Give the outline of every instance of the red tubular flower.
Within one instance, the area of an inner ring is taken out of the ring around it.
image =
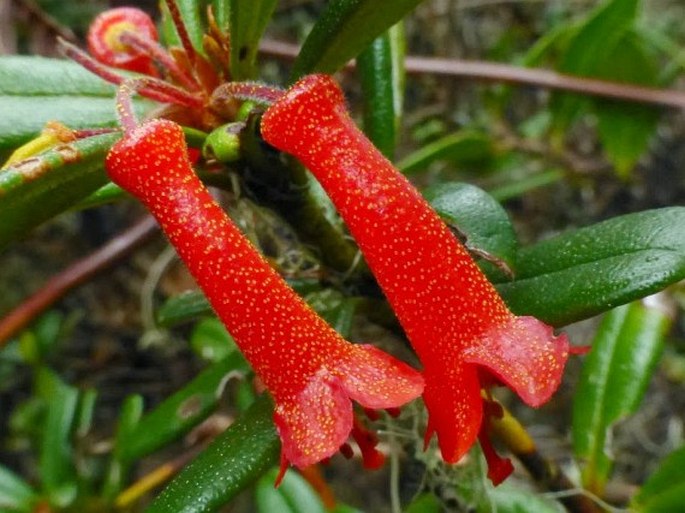
[[[293,154],[316,176],[338,209],[386,295],[424,366],[425,389],[424,398],[429,414],[426,442],[436,431],[443,458],[449,462],[457,462],[480,436],[490,469],[489,475],[494,483],[503,480],[511,471],[510,463],[498,457],[487,441],[484,404],[480,389],[497,381],[507,384],[528,404],[535,407],[547,401],[558,386],[570,349],[565,335],[555,337],[550,327],[531,317],[516,317],[511,312],[461,244],[430,206],[404,176],[391,165],[354,124],[346,110],[343,93],[331,77],[324,75],[311,75],[300,80],[267,110],[262,119],[261,130],[265,140],[280,150]]]
[[[397,407],[419,396],[423,389],[423,379],[414,369],[370,345],[357,345],[347,342],[320,318],[282,279],[239,231],[192,171],[182,130],[179,125],[167,120],[154,120],[139,127],[130,127],[123,139],[112,148],[106,159],[106,168],[111,179],[139,199],[155,217],[246,357],[275,400],[275,423],[282,441],[282,463],[305,467],[332,455],[344,444],[353,428],[352,398],[365,407],[376,409]]]
[[[121,7],[101,12],[90,25],[87,40],[90,53],[100,62],[118,68],[133,71],[153,76],[157,75],[152,59],[149,55],[121,41],[121,35],[126,32],[134,33],[151,41],[157,41],[158,35],[154,22],[146,13],[139,9],[131,7]]]

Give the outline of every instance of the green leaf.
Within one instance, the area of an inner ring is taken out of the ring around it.
[[[191,321],[203,315],[207,315],[212,313],[212,308],[205,296],[201,291],[186,291],[176,296],[170,297],[159,309],[157,313],[157,322],[160,327],[169,327]]]
[[[512,177],[508,183],[505,183],[489,190],[489,194],[498,201],[503,201],[521,196],[526,193],[532,190],[550,185],[560,181],[565,177],[564,171],[559,168],[551,168],[553,169],[544,170],[519,179]]]
[[[23,480],[7,468],[0,464],[0,511],[4,511],[14,513],[32,513],[35,505],[38,500],[38,497],[34,490]]]
[[[517,246],[516,235],[508,215],[501,205],[490,195],[476,186],[464,183],[449,182],[431,186],[424,191],[424,195],[433,207],[447,223],[455,227],[466,236],[466,242],[469,247],[484,251],[506,263],[514,271]]]
[[[256,58],[260,39],[273,13],[278,0],[233,0],[229,3],[231,54],[231,75],[234,80],[256,79],[257,73]]]
[[[635,495],[630,508],[638,513],[681,513],[685,502],[685,476],[682,471],[685,466],[685,447],[681,447],[669,455],[662,461],[657,469],[646,481],[639,492]]]
[[[286,473],[279,487],[275,489],[274,484],[279,469],[273,469],[261,478],[256,486],[255,495],[258,513],[327,513],[321,500],[306,480],[293,470]]]
[[[499,513],[563,513],[566,511],[560,504],[533,492],[517,488],[513,485],[506,482],[501,485],[494,488],[488,492],[488,496],[487,505],[483,508],[479,509],[479,512],[497,511]]]
[[[469,130],[463,130],[443,137],[424,146],[418,150],[408,155],[396,165],[404,174],[408,175],[427,170],[428,166],[437,160],[448,160],[458,164],[462,163],[466,164],[487,161],[494,155],[494,149],[490,137],[486,134]]]
[[[358,304],[357,299],[348,297],[338,291],[329,288],[307,294],[304,298],[310,306],[321,316],[340,334],[344,337],[348,337],[351,331],[353,318]]]
[[[69,208],[107,182],[103,167],[105,155],[114,142],[120,138],[120,134],[114,133],[86,138],[66,145],[61,145],[37,156],[0,170],[0,199],[0,248],[11,241],[22,237],[31,229]]]
[[[73,210],[82,210],[96,207],[115,202],[126,197],[128,193],[120,187],[112,182],[109,182],[96,190],[78,203],[74,205]]]
[[[646,151],[648,144],[656,129],[659,113],[655,108],[632,102],[624,102],[605,100],[595,102],[598,119],[598,133],[607,156],[614,166],[619,176],[626,177],[642,154]],[[647,54],[641,43],[634,34],[628,32],[614,49],[598,76],[604,78],[616,81],[651,86],[657,85],[657,69],[653,60]]]
[[[168,299],[160,308],[157,313],[157,323],[162,327],[170,327],[194,320],[202,316],[211,315],[213,311],[202,291],[193,291],[187,291]],[[301,295],[306,295],[318,290],[320,288],[318,280],[302,279],[288,279],[287,282],[293,289]]]
[[[405,71],[403,59],[406,45],[403,24],[398,23],[373,41],[357,58],[357,68],[360,76],[363,95],[364,119],[364,131],[377,148],[391,160],[394,155],[402,110],[402,101],[404,94]]]
[[[314,72],[333,73],[341,68],[350,60],[356,57],[380,35],[399,21],[419,4],[422,0],[331,0],[306,39],[293,67],[292,78],[296,79],[306,74]]]
[[[413,499],[411,503],[406,507],[405,513],[440,513],[443,509],[441,503],[433,493],[423,493]]]
[[[137,425],[141,419],[144,405],[142,396],[138,394],[134,394],[126,397],[122,406],[118,420],[113,453],[107,471],[102,494],[104,500],[111,503],[122,488],[127,479],[132,462],[123,455],[127,449],[124,441],[130,439],[131,435],[136,429]]]
[[[269,397],[263,396],[228,429],[221,435],[174,479],[146,511],[146,513],[208,513],[213,512],[249,486],[277,462],[280,448],[280,442],[272,421],[273,406]]]
[[[213,362],[218,362],[224,359],[233,353],[239,350],[234,340],[228,332],[223,324],[215,317],[208,317],[200,321],[195,327],[192,333],[190,343],[192,348],[195,353],[205,360]]]
[[[580,25],[575,36],[571,40],[559,66],[559,70],[566,73],[583,76],[596,76],[607,63],[612,54],[617,51],[617,45],[625,33],[634,23],[636,18],[639,0],[611,0],[602,4],[590,13],[585,22]],[[586,98],[570,94],[559,94],[554,96],[552,107],[554,115],[555,132],[558,138],[576,117],[586,102]]]
[[[657,292],[669,285],[685,278],[685,207],[669,207],[620,216],[591,226],[571,231],[522,249],[517,254],[516,280],[510,283],[499,283],[497,287],[513,311],[521,315],[533,315],[553,325],[562,325],[587,318],[615,307]]]
[[[210,2],[207,0],[174,0],[176,4],[192,44],[196,51],[202,54],[204,53],[202,41],[206,30],[206,12],[207,6]],[[165,2],[161,1],[160,6],[163,17],[162,30],[165,41],[170,45],[181,45],[180,40],[173,24],[167,8]]]
[[[47,121],[56,120],[71,128],[93,128],[111,126],[116,126],[114,87],[72,61],[36,57],[14,56],[2,56],[0,60],[0,124],[0,152],[13,149],[25,143],[39,134]],[[135,104],[139,113],[143,113],[151,104],[147,101],[136,99]]]
[[[243,358],[237,352],[227,358],[212,365],[201,373],[183,388],[165,400],[152,411],[146,414],[130,429],[117,438],[117,450],[119,459],[125,462],[134,462],[184,435],[206,418],[216,407],[222,395],[228,379],[234,375],[242,375],[249,369]]]
[[[214,16],[217,24],[220,29],[225,32],[229,32],[230,16],[230,8],[231,0],[212,0],[212,7]]]
[[[79,397],[78,390],[66,384],[54,373],[47,368],[41,367],[37,375],[37,393],[46,406],[46,414],[41,433],[39,467],[42,485],[47,494],[52,505],[60,507],[68,506],[75,500],[78,489],[71,436],[76,425],[77,408]]]
[[[664,346],[664,335],[671,323],[670,317],[657,306],[652,306],[648,303],[635,302],[612,310],[604,318],[592,343],[592,350],[587,357],[574,398],[573,411],[573,442],[575,457],[581,461],[583,483],[586,488],[600,495],[610,475],[612,465],[610,432],[615,423],[633,413],[637,410]]]

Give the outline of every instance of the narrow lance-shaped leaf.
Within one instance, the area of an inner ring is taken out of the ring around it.
[[[35,157],[25,160],[0,171],[0,219],[0,247],[27,234],[34,227],[71,207],[106,183],[107,179],[103,169],[104,157],[113,143],[121,137],[119,133],[91,137],[57,147]]]
[[[115,125],[114,87],[71,61],[37,57],[15,56],[0,57],[0,148],[0,154],[16,148],[38,135],[48,121],[57,120],[73,129],[111,126]],[[135,103],[141,112],[149,106],[149,102],[137,99]]]
[[[377,148],[388,158],[393,159],[402,110],[405,74],[404,63],[405,41],[403,24],[399,22],[373,41],[357,58],[358,71],[361,79],[364,107],[364,131]]]
[[[175,478],[146,511],[146,513],[209,513],[215,511],[253,483],[278,461],[280,442],[272,421],[273,409],[271,401],[266,397],[262,397]]]
[[[419,4],[422,0],[333,0],[328,3],[326,8],[308,36],[294,64],[291,78],[296,79],[308,73],[317,72],[332,73],[340,69],[350,60],[354,58],[377,37],[399,21]]]
[[[37,391],[46,406],[46,415],[41,435],[41,442],[39,467],[41,480],[52,505],[63,507],[70,505],[76,497],[77,491],[76,473],[72,457],[73,453],[71,438],[75,424],[79,394],[77,390],[63,382],[59,377],[47,368],[41,368],[38,373],[37,380]]]
[[[595,76],[604,65],[625,32],[634,22],[637,12],[639,0],[611,0],[597,7],[580,27],[570,42],[559,67],[560,71],[567,73],[584,76]],[[577,116],[585,99],[581,97],[564,93],[555,96],[552,104],[556,136],[561,137],[565,129]]]
[[[236,352],[205,370],[182,389],[168,398],[153,410],[142,417],[134,426],[117,437],[118,454],[120,459],[127,462],[133,462],[151,453],[170,442],[182,436],[207,417],[216,406],[221,397],[225,385],[232,372],[246,372],[248,368],[242,356]]]
[[[620,176],[626,178],[642,154],[646,151],[648,144],[656,129],[656,125],[659,118],[659,111],[652,107],[635,103],[604,100],[595,100],[598,119],[598,132],[606,154]],[[635,33],[627,32],[615,48],[598,74],[599,78],[648,86],[657,86],[657,68],[654,61],[648,54]]]
[[[257,513],[326,513],[326,509],[319,497],[306,480],[297,473],[291,472],[286,475],[277,489],[272,485],[277,474],[277,469],[272,469],[258,481],[255,491],[255,496],[257,508]]]
[[[609,477],[612,466],[612,453],[610,432],[616,422],[635,412],[641,401],[663,348],[665,332],[671,323],[671,318],[663,310],[663,306],[656,304],[656,297],[653,301],[637,302],[617,308],[606,315],[592,344],[592,350],[586,359],[574,399],[573,412],[573,431],[574,453],[581,463],[583,483],[586,488],[600,495]]]
[[[631,509],[639,513],[681,513],[685,502],[685,475],[682,470],[685,466],[685,447],[681,447],[666,457],[652,475],[646,481],[639,492],[635,495],[631,504]]]
[[[124,458],[121,454],[126,450],[121,440],[126,440],[135,429],[142,416],[143,408],[143,400],[142,396],[138,394],[127,396],[123,404],[119,415],[113,452],[106,475],[101,498],[110,503],[115,499],[116,495],[120,492],[128,478],[130,467],[132,462]]]
[[[520,250],[517,255],[517,269],[515,282],[499,282],[497,287],[514,312],[536,316],[552,324],[560,326],[596,315],[612,308],[655,293],[685,277],[685,207],[670,207],[621,216],[587,227],[565,233]]]
[[[9,511],[19,513],[30,513],[34,511],[34,507],[38,499],[37,493],[23,480],[7,468],[0,464],[0,511]]]
[[[457,164],[481,163],[486,162],[494,156],[494,148],[491,138],[486,134],[470,130],[463,130],[447,135],[429,143],[403,158],[396,166],[407,176],[428,170],[431,164],[440,160],[448,160]]]
[[[256,59],[259,41],[270,19],[277,2],[276,0],[233,0],[229,3],[230,23],[231,58],[231,74],[234,80],[242,80],[255,78],[257,74]]]

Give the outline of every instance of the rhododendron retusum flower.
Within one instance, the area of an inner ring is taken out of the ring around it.
[[[489,444],[486,433],[487,419],[494,411],[490,404],[485,412],[481,388],[497,382],[504,382],[529,405],[538,406],[547,401],[558,386],[570,349],[565,335],[555,337],[550,327],[531,317],[515,317],[459,241],[415,188],[372,144],[355,125],[347,112],[342,91],[328,75],[309,75],[296,83],[265,112],[260,126],[264,139],[277,148],[295,156],[316,176],[338,209],[359,246],[423,364],[426,387],[423,395],[429,414],[426,441],[436,432],[443,457],[447,462],[456,462],[466,453],[479,436],[490,467],[489,477],[497,484],[511,472],[511,463],[499,458]]]
[[[111,179],[139,199],[155,217],[253,368],[273,397],[275,404],[274,420],[282,442],[282,471],[289,461],[299,467],[305,467],[331,456],[345,443],[351,432],[359,438],[353,427],[352,399],[368,409],[396,408],[419,396],[423,389],[423,380],[417,371],[370,345],[357,345],[347,342],[319,317],[284,281],[234,225],[193,172],[181,127],[169,120],[154,120],[137,127],[128,125],[123,139],[113,146],[106,159],[106,168]]]

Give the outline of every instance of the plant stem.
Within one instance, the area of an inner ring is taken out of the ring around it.
[[[432,74],[444,76],[461,77],[470,79],[541,87],[621,100],[660,105],[670,107],[685,108],[685,92],[675,90],[659,89],[575,76],[544,69],[534,69],[498,63],[417,56],[407,56],[405,63],[406,71],[411,74]],[[259,48],[264,54],[287,59],[294,59],[300,50],[297,45],[271,40],[263,40]]]

